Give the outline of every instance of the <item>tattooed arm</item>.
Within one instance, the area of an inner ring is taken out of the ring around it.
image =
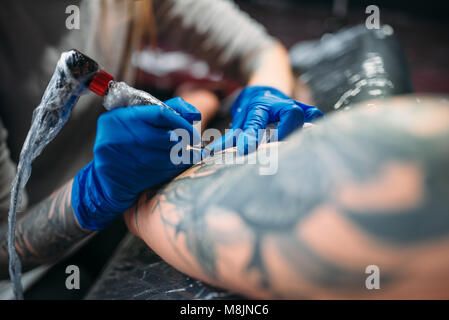
[[[71,193],[72,181],[70,181],[43,201],[23,214],[17,222],[16,237],[16,244],[17,252],[21,260],[24,270],[28,270],[41,264],[53,262],[65,254],[76,244],[92,232],[84,230],[79,226],[73,211],[71,203]],[[3,224],[0,228],[0,278],[6,278],[8,274],[7,226]]]
[[[150,190],[142,195],[138,204],[126,212],[125,219],[130,230],[141,238],[165,260],[183,272],[212,284],[256,298],[449,298],[449,106],[446,98],[430,97],[398,97],[386,100],[369,102],[376,107],[362,106],[330,116],[314,129],[296,133],[283,145],[279,146],[278,169],[274,175],[259,175],[260,165],[232,165],[214,164],[215,159],[233,157],[234,152],[228,151],[191,168],[156,194]],[[368,290],[365,283],[376,285],[366,272],[369,265],[378,266],[380,273],[380,290]],[[276,145],[271,144],[257,152],[273,149]]]

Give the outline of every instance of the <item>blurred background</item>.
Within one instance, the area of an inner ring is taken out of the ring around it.
[[[365,13],[366,6],[377,5],[380,11],[380,23],[392,26],[399,42],[404,51],[409,68],[414,92],[449,93],[449,35],[449,2],[444,0],[418,1],[397,0],[393,1],[383,0],[374,1],[368,0],[235,0],[239,7],[260,23],[264,25],[270,34],[280,39],[287,48],[291,48],[296,44],[306,41],[319,39],[328,33],[334,33],[346,27],[364,24],[369,14]],[[173,72],[167,77],[155,77],[150,70],[153,66],[143,63],[138,66],[150,72],[143,72],[138,83],[143,87],[155,90],[168,90],[167,97],[171,94],[173,89],[191,75],[185,73]],[[193,77],[192,81],[208,82],[202,77]],[[223,91],[223,83],[211,88],[219,87]],[[215,81],[210,82],[217,83],[217,78],[212,77]]]
[[[340,0],[241,0],[236,2],[255,19],[264,24],[269,32],[280,39],[289,48],[299,41],[315,39],[328,32],[334,32],[345,26],[364,24],[368,16],[365,12],[365,8],[369,5],[377,5],[380,10],[380,18],[381,24],[387,24],[392,26],[405,52],[410,68],[413,86],[416,92],[449,92],[449,1],[432,1],[382,0],[376,1]]]

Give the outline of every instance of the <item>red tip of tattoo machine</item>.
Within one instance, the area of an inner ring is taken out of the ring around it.
[[[96,94],[100,96],[104,96],[106,93],[108,89],[109,82],[114,80],[113,76],[109,74],[103,70],[99,70],[95,75],[89,85],[89,89]]]

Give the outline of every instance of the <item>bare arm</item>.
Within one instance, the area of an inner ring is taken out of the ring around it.
[[[276,175],[258,175],[258,165],[220,165],[206,162],[195,166],[180,176],[155,195],[151,190],[142,195],[137,206],[126,212],[125,217],[128,227],[169,263],[185,273],[215,285],[258,298],[448,298],[449,288],[449,204],[447,194],[449,183],[449,107],[438,98],[422,99],[420,105],[412,98],[394,98],[383,102],[376,108],[362,108],[332,116],[315,129],[294,135],[279,150],[279,167]],[[370,264],[380,268],[380,290],[369,290],[364,286],[368,275],[365,271]]]
[[[294,81],[293,72],[291,68],[287,50],[283,45],[275,41],[272,45],[266,48],[259,53],[257,58],[259,62],[254,70],[251,74],[247,85],[261,85],[273,87],[281,91],[290,96],[293,94]]]
[[[16,236],[16,246],[17,252],[21,260],[24,270],[28,270],[41,264],[52,262],[64,255],[72,247],[93,232],[81,229],[74,214],[71,203],[71,191],[72,181],[70,181],[39,204],[23,213],[17,223]],[[7,233],[7,224],[0,226],[0,278],[6,278],[8,275],[8,266]]]

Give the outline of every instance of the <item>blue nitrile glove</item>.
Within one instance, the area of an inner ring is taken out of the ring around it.
[[[179,140],[171,141],[172,130],[181,128],[188,131],[191,139],[200,139],[199,133],[193,128],[192,122],[201,120],[201,114],[197,109],[179,97],[166,101],[167,105],[181,114],[179,115],[167,108],[156,106],[136,106],[125,108],[118,108],[105,113],[98,119],[93,160],[77,173],[74,179],[72,187],[72,206],[76,216],[82,228],[89,230],[101,230],[105,228],[119,215],[131,206],[137,199],[139,193],[151,186],[159,184],[175,176],[187,168],[190,164],[181,164],[175,165],[170,159],[170,150]]]
[[[233,119],[230,130],[219,140],[211,144],[208,148],[214,151],[222,150],[230,146],[236,146],[240,155],[245,154],[256,149],[259,137],[258,134],[258,129],[265,129],[268,124],[279,122],[276,128],[278,131],[278,140],[282,140],[289,134],[297,128],[302,127],[305,122],[311,122],[317,118],[323,116],[323,112],[316,107],[304,104],[292,99],[280,91],[274,88],[266,86],[249,86],[244,89],[233,104],[231,108],[231,112]]]

